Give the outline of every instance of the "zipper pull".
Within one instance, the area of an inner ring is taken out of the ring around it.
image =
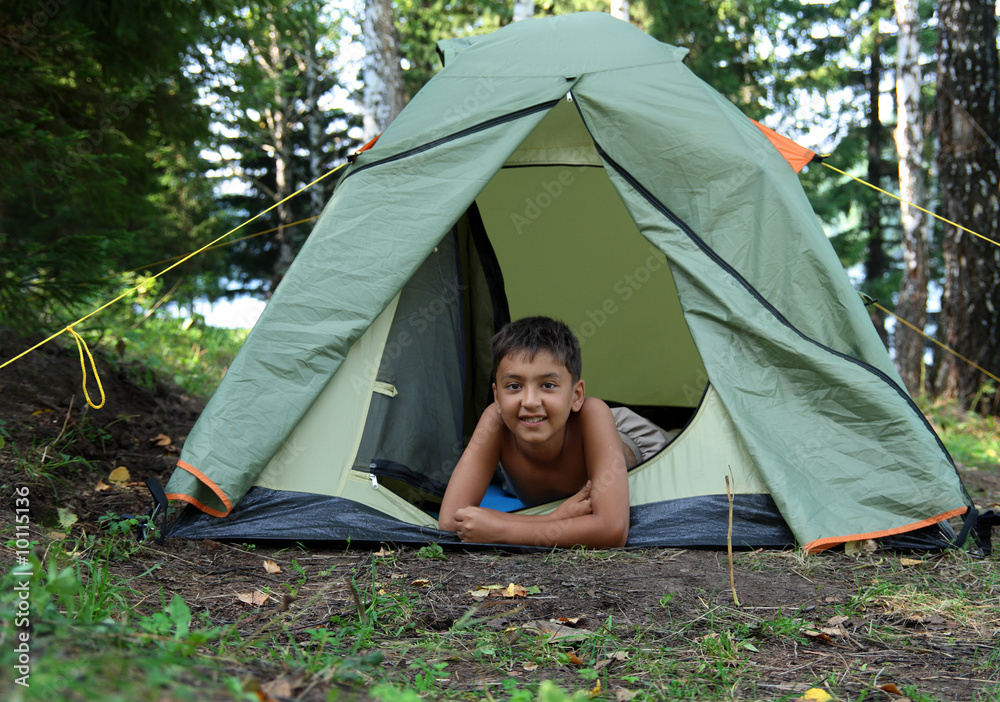
[[[372,488],[377,490],[379,488],[379,484],[378,484],[376,475],[373,473],[369,473],[369,480],[370,478],[372,484]]]

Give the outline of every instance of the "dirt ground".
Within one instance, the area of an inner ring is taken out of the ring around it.
[[[747,552],[736,554],[735,582],[740,606],[733,605],[726,552],[661,549],[533,554],[445,551],[442,559],[427,558],[413,549],[387,546],[380,551],[335,546],[313,547],[230,544],[169,538],[110,564],[111,574],[130,577],[153,571],[132,583],[155,603],[179,593],[195,613],[206,613],[215,625],[236,623],[245,639],[279,622],[302,634],[335,618],[358,618],[357,599],[390,593],[410,609],[394,616],[410,618],[394,640],[377,646],[401,679],[415,675],[408,665],[421,645],[421,632],[446,633],[471,612],[502,636],[538,635],[539,626],[554,640],[561,637],[551,626],[563,618],[580,633],[566,638],[551,666],[472,655],[477,644],[455,636],[448,646],[448,674],[440,689],[493,691],[498,699],[502,681],[552,679],[574,690],[584,687],[575,659],[582,636],[606,633],[609,620],[629,630],[629,654],[665,655],[693,676],[703,675],[706,660],[728,669],[732,699],[794,699],[807,688],[826,681],[850,699],[902,699],[878,688],[883,685],[912,686],[928,699],[979,700],[1000,684],[996,653],[1000,623],[995,616],[938,613],[878,586],[911,578],[897,554],[827,554],[811,557],[794,552]],[[97,533],[102,514],[144,513],[150,500],[143,482],[151,476],[166,484],[184,439],[204,405],[167,385],[145,383],[140,370],[99,361],[107,405],[98,411],[84,407],[78,353],[49,344],[0,372],[0,426],[7,441],[0,451],[0,485],[9,494],[15,485],[31,485],[33,537],[45,543],[58,534],[58,507],[78,516],[71,533]],[[613,649],[622,642],[606,636],[608,649],[587,648],[614,682],[605,699],[628,699],[629,681],[643,674]],[[331,684],[287,677],[289,672],[263,658],[248,671],[264,682],[284,679],[293,699],[325,699]],[[984,507],[1000,499],[1000,481],[995,470],[981,469],[965,473],[969,490]],[[923,578],[958,582],[969,572],[953,556],[943,555],[915,565]],[[524,597],[480,599],[470,594],[483,585],[513,583],[530,590]],[[0,359],[6,360],[31,344],[0,332]],[[21,470],[22,462],[42,459],[49,470],[31,477]],[[72,456],[59,450],[72,439],[72,453],[88,460],[92,467],[59,463]],[[264,591],[274,595],[261,605],[245,604],[239,596]],[[131,477],[122,486],[109,481],[111,470],[125,465]],[[799,618],[795,636],[779,634],[778,625]],[[996,579],[981,583],[996,600]],[[281,571],[269,574],[262,563],[271,560]],[[10,563],[10,549],[0,545],[0,557]],[[729,636],[729,645],[715,646],[721,636]],[[8,511],[0,524],[8,534]],[[350,585],[367,579],[367,589]],[[837,617],[848,606],[852,616]]]

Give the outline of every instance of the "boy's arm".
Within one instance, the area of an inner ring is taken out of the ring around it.
[[[578,415],[584,443],[584,453],[590,479],[588,486],[562,504],[551,514],[542,516],[510,514],[475,506],[478,501],[468,503],[450,514],[450,530],[457,531],[462,541],[484,543],[509,543],[530,545],[568,547],[582,545],[597,548],[623,546],[627,539],[629,520],[629,505],[627,471],[619,437],[611,411],[604,402],[595,398],[587,398]]]
[[[495,406],[491,404],[482,414],[471,439],[450,477],[439,513],[439,528],[446,531],[458,531],[454,516],[459,509],[479,506],[492,479],[500,458],[502,431],[506,428]]]

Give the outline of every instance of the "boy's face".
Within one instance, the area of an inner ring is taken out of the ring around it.
[[[552,439],[562,441],[562,432],[571,413],[580,409],[584,400],[584,383],[581,379],[574,382],[568,369],[548,350],[539,350],[530,361],[526,353],[516,353],[505,357],[500,361],[493,387],[495,399],[505,424],[520,440],[540,444]]]

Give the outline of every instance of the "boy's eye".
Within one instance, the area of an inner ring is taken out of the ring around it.
[[[552,389],[556,388],[556,384],[552,382],[545,382],[547,383],[543,383],[542,387],[545,389]]]
[[[520,389],[520,385],[516,383],[509,383],[506,385],[506,389],[514,391]]]

